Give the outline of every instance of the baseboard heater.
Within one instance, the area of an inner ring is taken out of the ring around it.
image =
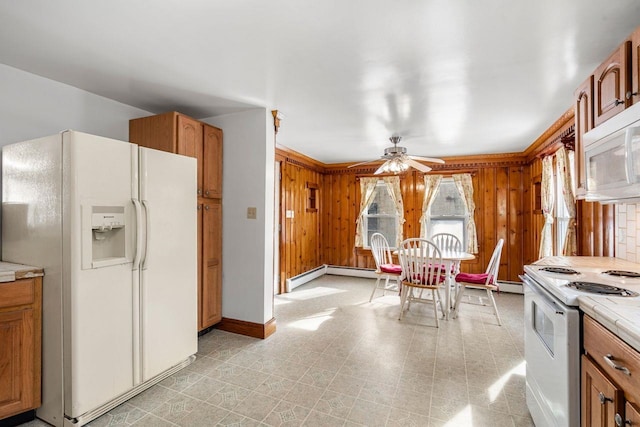
[[[313,269],[288,279],[287,278],[285,282],[286,286],[286,292],[290,292],[297,287],[302,285],[316,278],[320,277],[325,274],[327,269],[327,265],[323,265]]]
[[[297,287],[326,274],[355,277],[368,278],[377,278],[375,270],[364,268],[352,267],[329,265],[325,264],[286,280],[286,292],[290,292]],[[522,283],[513,281],[498,281],[500,292],[524,294]]]

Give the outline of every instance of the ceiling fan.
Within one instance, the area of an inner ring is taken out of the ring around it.
[[[401,173],[412,167],[424,173],[429,172],[432,168],[423,164],[418,162],[417,160],[434,163],[445,164],[444,160],[435,158],[416,156],[406,154],[406,147],[398,145],[403,137],[399,136],[393,136],[389,138],[393,146],[385,148],[384,153],[380,158],[386,160],[374,173],[375,175],[385,173],[391,173],[396,174]],[[379,161],[379,159],[368,161],[357,163],[347,167],[350,168]]]

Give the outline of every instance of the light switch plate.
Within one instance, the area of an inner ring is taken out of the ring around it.
[[[247,218],[250,219],[257,219],[257,208],[255,207],[248,207],[247,210]]]

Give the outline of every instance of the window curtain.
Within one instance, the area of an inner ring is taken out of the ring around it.
[[[556,153],[556,159],[560,173],[559,179],[561,179],[565,204],[569,215],[569,221],[567,231],[563,245],[563,255],[568,256],[575,256],[577,253],[576,230],[576,212],[575,197],[572,184],[572,179],[570,166],[572,163],[570,157],[572,153],[567,150],[562,146]]]
[[[552,248],[552,226],[554,221],[553,212],[554,197],[553,178],[553,161],[552,156],[545,156],[542,161],[541,197],[541,207],[544,217],[544,225],[542,229],[539,253],[539,258],[553,255]]]
[[[395,247],[400,247],[400,244],[403,240],[403,225],[405,221],[404,216],[404,209],[400,186],[400,178],[396,176],[395,176],[381,178],[385,184],[394,203],[397,215],[397,221],[396,225],[397,229]]]
[[[363,237],[362,235],[363,231],[362,218],[365,213],[367,208],[374,198],[375,192],[375,188],[379,179],[375,177],[364,177],[360,179],[361,198],[360,205],[360,212],[356,221],[356,230],[355,247],[363,247]]]
[[[428,224],[429,220],[428,211],[436,196],[440,183],[442,179],[442,175],[424,175],[424,184],[425,188],[424,195],[422,210],[422,215],[420,219],[421,228],[420,235],[421,238],[426,238],[428,233]]]
[[[466,225],[467,241],[467,251],[474,254],[478,254],[478,248],[476,226],[474,218],[475,208],[475,203],[473,199],[473,187],[471,174],[466,173],[464,174],[456,174],[452,176],[459,192],[463,198],[467,212],[467,221]]]

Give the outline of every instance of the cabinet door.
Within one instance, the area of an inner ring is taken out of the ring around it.
[[[615,418],[615,413],[620,413],[623,409],[623,397],[622,393],[588,357],[583,355],[582,358],[582,386],[581,384],[582,427],[616,427]]]
[[[178,124],[177,137],[177,153],[197,159],[197,189],[198,195],[202,195],[203,183],[203,125],[198,121],[182,115],[177,115]]]
[[[633,404],[629,402],[626,402],[625,407],[625,415],[624,420],[626,421],[622,423],[622,425],[636,427],[640,426],[640,410]]]
[[[222,130],[211,126],[204,125],[204,146],[203,148],[204,156],[203,174],[204,196],[210,198],[222,198]]]
[[[591,76],[578,87],[575,93],[575,156],[577,184],[578,194],[586,190],[586,173],[584,167],[584,156],[583,135],[593,128],[593,76]]]
[[[197,210],[197,252],[198,256],[197,265],[198,289],[198,329],[200,330],[204,329],[202,318],[202,303],[203,299],[202,292],[202,274],[203,268],[202,264],[203,256],[202,252],[203,244],[203,211],[204,211],[202,203],[198,203]]]
[[[626,93],[629,87],[629,80],[628,66],[630,59],[631,42],[627,41],[620,46],[614,53],[595,70],[594,75],[594,125],[597,126],[622,111],[626,108]]]
[[[0,313],[0,419],[18,414],[34,407],[35,396],[34,383],[34,359],[35,355],[34,342],[34,333],[39,331],[34,325],[34,310],[29,308],[20,310],[3,312]]]
[[[638,28],[631,36],[631,87],[627,94],[627,98],[630,103],[633,104],[640,102],[640,28]]]
[[[202,329],[217,323],[221,320],[222,267],[221,257],[222,251],[222,212],[220,202],[211,201],[203,204],[203,231],[202,254]]]

